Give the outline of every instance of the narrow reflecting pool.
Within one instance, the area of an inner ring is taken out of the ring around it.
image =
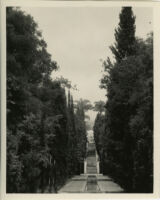
[[[97,180],[96,176],[92,175],[90,175],[90,177],[89,175],[87,179],[86,192],[90,193],[94,193],[99,192],[99,188],[97,184]]]

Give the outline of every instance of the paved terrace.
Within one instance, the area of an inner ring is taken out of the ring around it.
[[[122,193],[123,191],[124,190],[109,177],[97,173],[97,166],[96,153],[95,144],[93,143],[89,143],[88,146],[87,161],[86,170],[86,174],[78,175],[80,176],[75,176],[68,181],[58,192],[59,193]]]

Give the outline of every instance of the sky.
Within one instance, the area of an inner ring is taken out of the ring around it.
[[[93,103],[100,100],[106,101],[106,90],[98,88],[103,74],[102,61],[108,57],[112,58],[112,55],[109,46],[115,42],[114,35],[115,29],[118,25],[119,21],[119,14],[121,10],[121,7],[53,7],[48,8],[46,7],[41,8],[35,7],[22,7],[23,10],[32,15],[34,19],[38,24],[39,28],[42,32],[42,35],[48,46],[47,49],[52,56],[53,60],[57,61],[60,68],[58,72],[53,71],[52,76],[53,78],[62,76],[70,80],[72,83],[77,85],[78,91],[72,91],[74,100],[83,99],[88,99]],[[153,15],[152,8],[142,8],[138,7],[132,9],[136,18],[136,36],[143,38],[146,38],[147,33],[153,30]],[[94,120],[96,113],[92,111],[88,113],[93,121]]]

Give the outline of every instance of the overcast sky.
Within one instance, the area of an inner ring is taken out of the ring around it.
[[[25,7],[21,8],[33,16],[35,20],[38,24],[44,39],[47,43],[48,47],[48,51],[52,56],[53,59],[57,62],[60,67],[59,72],[53,72],[52,77],[62,76],[69,79],[74,84],[76,84],[79,91],[73,93],[74,99],[80,99],[78,98],[89,99],[93,104],[93,102],[106,99],[105,95],[107,91],[99,89],[99,81],[102,76],[102,64],[100,59],[106,60],[107,56],[112,57],[109,46],[114,43],[114,31],[119,22],[119,14],[122,8],[118,7],[99,7],[95,8],[83,7],[64,7],[54,8],[56,7],[48,8],[31,8]],[[147,33],[149,33],[152,29],[152,8],[137,8],[133,8],[133,11],[136,16],[136,36],[145,38]],[[89,114],[93,117],[93,113]]]

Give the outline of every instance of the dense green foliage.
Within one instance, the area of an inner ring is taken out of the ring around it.
[[[103,78],[101,87],[107,89],[107,100],[105,117],[98,112],[94,127],[94,132],[96,143],[103,168],[103,173],[110,175],[116,181],[128,192],[153,192],[153,37],[151,33],[146,40],[134,39],[132,33],[131,35],[134,42],[134,47],[135,53],[130,53],[130,50],[126,48],[125,59],[119,59],[114,63],[112,64],[109,59],[104,62],[104,68],[105,74]],[[126,35],[126,41],[129,40],[130,34],[126,34],[128,31],[120,29],[119,35],[116,30],[116,40],[119,45],[117,52],[121,54],[121,49],[124,49],[125,42],[121,43],[121,36]],[[125,13],[130,13],[130,18],[128,15],[128,19],[133,19],[131,8],[123,8],[120,17],[120,24],[126,23],[126,27],[129,20],[125,21]],[[130,27],[129,33],[134,32],[134,22]],[[118,55],[115,52],[115,57]],[[105,126],[103,129],[103,122]]]
[[[22,192],[28,193],[37,192],[56,192],[60,185],[64,183],[66,179],[74,174],[82,173],[81,162],[85,157],[86,135],[84,111],[83,107],[79,108],[77,102],[77,109],[74,109],[73,100],[70,91],[67,98],[64,85],[68,84],[67,79],[59,80],[51,80],[50,75],[52,71],[57,69],[57,63],[51,59],[51,55],[47,51],[47,46],[41,35],[36,24],[31,16],[27,15],[17,8],[7,8],[7,192],[11,193]]]

